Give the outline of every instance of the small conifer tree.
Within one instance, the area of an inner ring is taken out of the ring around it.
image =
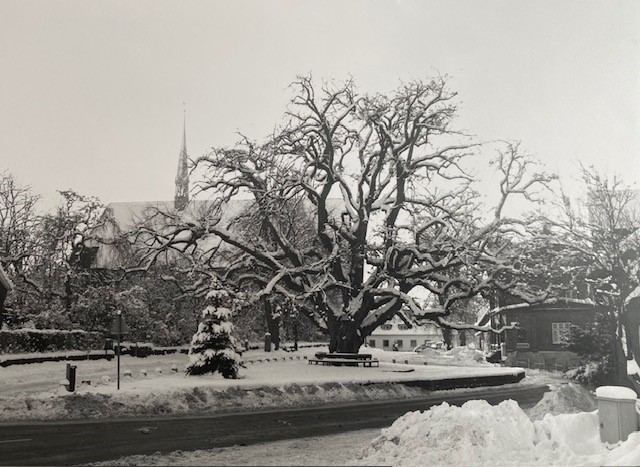
[[[243,365],[240,355],[236,350],[234,338],[231,334],[233,330],[233,325],[230,320],[232,313],[230,309],[222,305],[223,300],[230,295],[225,290],[216,285],[207,295],[207,305],[202,313],[202,318],[197,330],[192,339],[189,354],[189,362],[186,371],[188,375],[197,375],[208,373],[220,372],[224,378],[237,378],[239,369]]]
[[[564,347],[568,350],[576,353],[582,360],[582,364],[576,368],[567,371],[566,376],[585,384],[596,386],[617,384],[616,362],[614,349],[616,344],[616,325],[610,314],[605,311],[597,311],[594,317],[594,321],[583,328],[572,325]]]

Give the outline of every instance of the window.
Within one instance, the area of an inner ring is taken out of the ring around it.
[[[398,327],[399,330],[408,330],[409,328],[410,327],[405,324],[399,324]]]
[[[369,346],[371,347],[375,347],[375,343],[376,343],[375,339],[370,339],[369,342]]]
[[[516,349],[529,349],[530,345],[527,341],[527,334],[525,329],[521,328],[517,330]]]
[[[403,346],[403,341],[402,339],[398,339],[393,342],[397,345],[398,348],[402,348]]]
[[[392,329],[392,325],[390,324],[384,324],[380,326],[380,329],[383,330],[390,330]]]
[[[526,336],[526,330],[521,328],[520,327],[517,331],[517,341],[520,342],[525,342],[527,341]]]
[[[417,340],[412,340],[414,339],[410,340],[410,347],[413,348],[417,346]]]
[[[568,335],[570,329],[571,323],[563,322],[565,323],[552,323],[552,344],[560,344],[564,343],[566,338]]]
[[[383,347],[389,347],[389,340],[383,340]]]

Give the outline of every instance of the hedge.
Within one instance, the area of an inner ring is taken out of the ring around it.
[[[46,352],[66,350],[95,350],[104,349],[105,339],[104,333],[98,332],[91,332],[80,330],[49,330],[27,329],[18,329],[16,330],[4,330],[0,331],[0,354],[4,354],[38,352]]]

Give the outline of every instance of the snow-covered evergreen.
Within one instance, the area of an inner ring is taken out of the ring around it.
[[[186,372],[190,375],[197,375],[207,373],[220,372],[224,378],[237,378],[239,369],[243,365],[240,354],[236,351],[235,340],[232,335],[233,327],[231,320],[232,313],[230,309],[221,305],[223,299],[228,297],[228,293],[224,289],[216,287],[207,294],[207,305],[202,313],[202,319],[198,327],[198,331],[193,336],[189,353],[189,361]]]

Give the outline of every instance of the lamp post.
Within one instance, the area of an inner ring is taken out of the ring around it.
[[[127,334],[129,330],[123,319],[122,312],[121,310],[117,310],[115,319],[112,327],[111,334],[116,336],[117,340],[116,354],[117,358],[117,390],[121,389],[120,388],[120,365],[121,343],[121,337],[126,334]]]

